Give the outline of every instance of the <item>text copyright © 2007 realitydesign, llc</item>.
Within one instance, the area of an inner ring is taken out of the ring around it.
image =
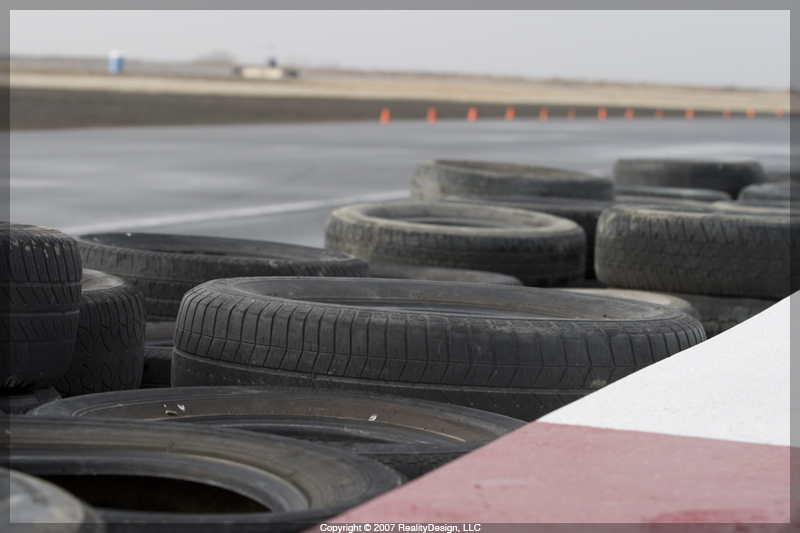
[[[332,533],[379,532],[403,532],[426,533],[440,532],[451,533],[481,532],[481,524],[452,524],[386,523],[324,524],[319,525],[321,532]]]

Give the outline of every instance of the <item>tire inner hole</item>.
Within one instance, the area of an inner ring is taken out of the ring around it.
[[[39,477],[59,486],[94,507],[119,510],[174,513],[208,514],[213,513],[257,513],[272,512],[267,507],[247,497],[225,489],[191,481],[145,476],[117,475],[39,475]]]

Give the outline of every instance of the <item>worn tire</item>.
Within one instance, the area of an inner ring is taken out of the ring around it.
[[[144,299],[139,291],[119,278],[99,271],[83,269],[82,288],[78,333],[70,365],[67,371],[54,385],[63,397],[119,390],[138,389],[141,383],[143,366],[145,322]]]
[[[525,425],[521,421],[483,411],[407,398],[338,391],[332,392],[309,389],[270,387],[185,387],[156,391],[129,391],[64,400],[38,409],[33,415],[46,417],[107,418],[184,422],[222,428],[239,429],[286,436],[333,446],[375,459],[394,468],[410,479],[418,476],[446,462]]]
[[[613,168],[613,179],[616,185],[644,185],[653,186],[709,189],[722,191],[735,198],[741,189],[751,184],[765,182],[764,172],[760,164],[754,161],[729,162],[671,159],[621,159],[616,161]]]
[[[671,294],[637,290],[613,288],[579,288],[559,289],[580,294],[594,295],[604,297],[628,299],[655,305],[669,307],[681,311],[698,320],[702,318],[700,312],[687,300],[677,295]]]
[[[0,517],[4,518],[4,532],[9,533],[102,533],[106,531],[105,525],[93,509],[62,489],[51,483],[15,470],[0,469]]]
[[[209,429],[188,425],[112,420],[76,420],[27,416],[10,418],[13,430],[9,452],[0,462],[27,473],[52,480],[95,507],[111,532],[231,532],[300,531],[400,485],[403,480],[398,473],[374,461],[338,450],[284,437],[235,430]]]
[[[44,404],[60,399],[61,397],[57,390],[51,386],[42,388],[29,390],[20,390],[12,389],[0,390],[0,412],[7,414],[24,414]]]
[[[790,203],[795,203],[800,202],[800,184],[793,185],[788,181],[783,182],[756,184],[745,187],[740,192],[737,198],[739,202],[747,204],[753,203],[776,202],[786,205]]]
[[[69,366],[78,326],[80,294],[81,263],[75,240],[55,229],[2,222],[0,226],[0,299],[3,303],[0,313],[0,389],[26,389],[46,387],[61,377]]]
[[[242,278],[211,281],[192,290],[185,298],[177,321],[172,373],[172,386],[227,385],[275,385],[358,390],[408,396],[477,408],[529,421],[637,370],[704,340],[701,323],[681,312],[615,299],[571,294],[567,292],[506,286],[413,281],[294,278]]]
[[[421,203],[402,201],[351,205],[334,210],[325,227],[325,247],[355,255],[367,261],[385,261],[422,266],[444,267],[495,272],[516,277],[527,285],[548,286],[574,283],[583,279],[585,271],[585,234],[573,221],[540,213],[475,204]]]
[[[778,300],[771,300],[747,298],[721,297],[682,293],[670,293],[674,296],[690,302],[697,310],[708,338],[713,337],[745,321],[775,304]]]
[[[775,299],[785,297],[800,288],[800,274],[796,266],[800,260],[800,243],[790,241],[790,230],[799,231],[798,219],[789,216],[788,211],[727,205],[724,209],[712,206],[700,208],[656,206],[618,206],[603,212],[598,223],[595,253],[595,270],[600,281],[614,287],[711,295]]]
[[[173,339],[175,326],[174,322],[148,322],[146,326],[143,370],[141,388],[170,388]]]
[[[126,280],[144,294],[148,321],[174,321],[182,296],[191,288],[210,279],[247,276],[309,276],[364,277],[369,274],[365,263],[349,255],[313,248],[288,244],[249,240],[214,237],[135,233],[108,233],[81,236],[77,242],[85,266],[113,274]]]
[[[431,196],[427,196],[422,193],[416,192],[412,194],[412,199],[418,201],[437,201],[459,203],[468,203],[500,207],[520,209],[544,213],[568,219],[576,223],[583,229],[586,236],[586,279],[595,279],[594,264],[594,252],[597,221],[604,210],[621,203],[626,204],[633,204],[704,205],[699,202],[669,198],[621,196],[612,201],[605,200],[575,199],[552,197],[488,196],[443,196],[437,200]]]
[[[499,163],[469,161],[427,160],[417,166],[411,185],[412,192],[438,196],[450,195],[463,196],[484,195],[489,196],[496,195],[547,196],[592,199],[613,199],[613,184],[609,177],[602,177],[586,173],[552,168]]]
[[[410,265],[384,261],[371,261],[369,265],[370,277],[374,278],[440,281],[450,281],[520,286],[524,284],[520,280],[512,276],[491,272],[440,267],[433,267]]]
[[[687,200],[703,202],[711,202],[727,200],[731,200],[731,196],[725,192],[717,190],[693,188],[671,187],[640,185],[615,185],[615,196],[640,197],[643,204],[652,198],[667,198],[679,200]]]

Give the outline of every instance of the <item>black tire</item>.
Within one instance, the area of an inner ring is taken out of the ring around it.
[[[667,159],[621,159],[616,161],[612,171],[615,184],[709,189],[722,191],[735,198],[742,188],[751,184],[764,182],[766,178],[760,164],[754,161],[732,162]]]
[[[9,533],[102,533],[106,531],[105,525],[93,509],[62,489],[46,481],[15,470],[0,469],[0,517],[4,518],[4,532]]]
[[[0,412],[7,414],[24,414],[44,404],[60,399],[61,397],[57,390],[51,386],[43,388],[28,390],[5,389],[0,391]]]
[[[211,281],[192,290],[185,298],[177,321],[172,373],[172,386],[229,385],[268,385],[312,387],[326,390],[345,389],[401,395],[482,409],[529,421],[652,363],[704,340],[701,323],[679,311],[615,299],[571,294],[567,292],[506,286],[374,279],[242,278]]]
[[[119,278],[99,271],[83,269],[82,288],[78,333],[71,362],[67,371],[54,385],[62,396],[66,397],[110,391],[138,389],[141,385],[144,352],[145,316],[143,296],[139,291]]]
[[[280,436],[165,423],[107,420],[76,420],[23,416],[10,418],[13,431],[9,453],[0,461],[24,472],[48,479],[95,507],[111,532],[230,532],[301,531],[401,484],[403,479],[394,471],[374,461],[338,450]]]
[[[574,283],[583,280],[585,272],[585,234],[573,221],[540,213],[475,204],[464,205],[447,203],[418,203],[402,201],[351,205],[334,210],[325,227],[326,247],[355,255],[367,261],[387,261],[406,264],[488,271],[514,276],[527,285],[550,286]]]
[[[447,195],[465,196],[482,195],[490,196],[494,195],[549,196],[591,199],[613,199],[613,184],[609,177],[602,177],[586,173],[552,168],[472,161],[428,160],[419,164],[412,179],[412,192],[418,191],[428,195],[440,196]]]
[[[742,189],[737,198],[739,202],[747,204],[751,203],[776,202],[786,205],[786,204],[800,202],[800,185],[796,184],[793,187],[789,181],[783,182],[757,184],[748,186]]]
[[[0,223],[0,298],[4,304],[0,314],[0,388],[29,389],[49,386],[61,377],[69,366],[78,325],[80,298],[81,263],[75,240],[55,229],[9,223]]]
[[[703,205],[696,202],[666,198],[646,198],[630,196],[621,196],[612,201],[604,200],[576,199],[549,197],[494,196],[442,196],[438,201],[446,202],[467,203],[528,210],[544,213],[568,219],[578,224],[583,229],[586,236],[586,279],[595,279],[594,264],[594,252],[597,221],[604,210],[620,203],[635,204]],[[436,201],[436,199],[419,192],[412,192],[412,199],[419,201]]]
[[[194,286],[212,279],[248,276],[308,276],[365,277],[369,273],[365,263],[349,255],[313,248],[288,244],[250,240],[197,236],[133,233],[107,233],[81,236],[78,240],[79,249],[86,267],[110,273],[126,280],[144,294],[148,321],[174,321],[183,294]]]
[[[703,202],[711,202],[727,200],[733,199],[728,193],[717,190],[693,188],[670,187],[639,185],[615,185],[615,195],[618,196],[640,197],[643,204],[652,198],[667,198],[679,200],[687,200]]]
[[[671,293],[675,296],[689,302],[697,309],[708,338],[713,337],[751,318],[775,304],[778,300],[770,300],[747,298],[721,297],[681,293]]]
[[[146,326],[143,373],[141,385],[142,389],[153,388],[170,388],[173,339],[175,326],[174,322],[148,322]]]
[[[238,429],[281,435],[333,446],[375,459],[394,468],[409,479],[419,476],[446,462],[525,425],[521,421],[483,411],[407,398],[338,391],[333,392],[294,388],[230,387],[186,387],[155,391],[130,391],[63,400],[36,410],[35,416],[83,418],[113,418],[183,422],[230,429]]]
[[[797,232],[799,220],[789,217],[787,211],[751,207],[745,208],[729,205],[724,209],[711,206],[700,208],[653,206],[618,206],[603,212],[598,223],[595,253],[595,270],[600,281],[611,286],[626,288],[711,295],[775,299],[785,297],[800,288],[800,274],[796,266],[800,260],[800,243],[790,241],[790,227]]]
[[[597,296],[615,298],[622,298],[676,309],[700,321],[702,317],[699,311],[687,300],[677,295],[671,294],[637,290],[613,288],[580,288],[558,289],[581,294],[595,295]]]
[[[491,272],[440,267],[431,267],[411,265],[384,261],[371,261],[369,265],[370,277],[375,278],[423,280],[434,281],[452,281],[476,283],[508,285],[522,286],[523,284],[520,280],[512,276]]]

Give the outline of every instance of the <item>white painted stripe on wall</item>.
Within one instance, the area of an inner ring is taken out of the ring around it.
[[[540,418],[541,422],[595,427],[788,446],[790,439],[790,297],[797,306],[800,296],[797,292],[747,321],[711,339],[637,372],[594,393]]]
[[[153,227],[244,218],[269,215],[307,211],[330,207],[336,207],[354,203],[399,200],[408,198],[410,192],[406,189],[386,192],[336,198],[324,200],[314,200],[271,205],[246,207],[220,210],[157,216],[115,221],[62,228],[62,232],[72,235],[103,232],[124,231]]]

